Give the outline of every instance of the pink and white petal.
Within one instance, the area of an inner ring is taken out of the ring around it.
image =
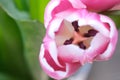
[[[54,17],[50,23],[47,29],[47,32],[51,38],[55,38],[55,32],[58,32],[63,22],[64,22],[65,26],[67,22],[67,25],[69,25],[71,26],[69,21],[65,19],[67,18],[66,17],[69,17],[67,16],[72,15],[68,13],[75,12],[77,10],[70,9],[72,10],[68,10],[64,12],[62,12],[60,13],[55,16]],[[70,29],[68,28],[70,32],[72,31],[70,27]],[[64,15],[65,17],[63,17]],[[67,26],[67,27],[68,27],[69,26]]]
[[[73,9],[73,10],[71,10],[71,12],[68,13],[67,15],[70,15],[66,17],[65,18],[67,21],[73,22],[74,21],[78,20],[78,21],[81,20],[82,21],[82,20],[85,20],[85,18],[89,18],[90,16],[89,17],[85,17],[88,16],[89,12],[86,9],[79,9],[78,11],[77,9]],[[84,23],[81,22],[79,22],[79,24],[81,23],[82,24],[84,25]],[[71,13],[71,14],[68,14]],[[85,23],[85,24],[87,24]],[[70,10],[69,11],[70,11]],[[74,16],[74,17],[73,16]],[[83,21],[84,22],[84,21]]]
[[[106,29],[106,25],[104,23],[106,22],[102,23],[104,22],[100,19],[103,18],[100,16],[106,17],[107,19],[107,17],[103,15],[99,15],[95,13],[89,13],[89,14],[86,18],[86,24],[91,25],[91,27],[92,27],[102,34],[107,37],[109,37],[110,32],[109,31],[107,27]],[[89,17],[89,18],[88,19],[88,17]],[[108,24],[109,24],[109,23],[108,22]]]
[[[77,72],[77,71],[81,66],[81,64],[79,63],[71,63],[73,64],[66,63],[66,68],[65,66],[66,70],[65,72],[63,71],[64,72],[60,71],[55,71],[55,74],[58,76],[55,77],[54,75],[53,78],[60,80],[61,80],[68,77],[72,75],[76,72]]]
[[[45,49],[43,44],[42,43],[39,56],[39,60],[41,65],[43,69],[50,69],[48,70],[53,71],[52,67],[49,65],[44,57],[45,52],[44,54]]]
[[[109,60],[112,56],[115,48],[110,44],[112,43],[110,43],[104,53],[97,56],[96,56],[95,60],[98,61],[100,61]]]
[[[69,9],[73,8],[72,4],[68,1],[70,0],[56,0],[61,2],[57,5],[59,6],[56,6],[52,12],[52,16],[57,15],[55,14],[60,13]]]
[[[79,0],[69,0],[71,3],[74,9],[75,8],[77,9],[86,8],[86,5],[84,4]]]
[[[63,43],[67,40],[69,40],[73,35],[73,33],[74,29],[71,23],[66,20],[63,20],[63,21],[58,31],[55,33],[56,35],[55,39],[57,46],[63,45]]]
[[[51,21],[52,17],[52,12],[55,7],[59,5],[60,1],[61,0],[51,0],[48,4],[45,10],[44,19],[45,28],[47,28],[50,21]]]
[[[85,18],[81,19],[78,21],[79,26],[81,26],[81,27],[85,25],[89,25],[89,26],[93,27],[93,29],[97,30],[97,31],[107,37],[109,37],[110,32],[109,31],[102,22],[100,22],[96,20],[88,19],[83,19]],[[101,29],[101,27],[102,27],[102,28]]]
[[[49,23],[51,20],[56,14],[66,10],[72,8],[72,7],[71,3],[67,0],[54,0],[50,1],[46,8],[44,17],[45,27],[47,28]]]
[[[101,16],[95,13],[88,12],[87,10],[84,9],[78,10],[72,14],[68,17],[65,19],[72,22],[73,21],[78,20],[78,25],[80,26],[89,25],[100,32],[100,33],[105,35],[106,36],[110,35],[109,34],[109,30],[105,27],[103,26],[105,26],[103,22],[102,22],[100,18]],[[74,17],[75,18],[72,17],[73,15]],[[102,28],[101,29],[101,27],[102,27]]]
[[[81,62],[81,64],[84,64],[85,60],[86,59],[84,54],[84,50],[79,48],[78,46],[74,45],[70,44],[72,45],[65,45],[58,47],[58,53],[59,51],[58,55],[62,60],[68,63]]]
[[[54,40],[52,41],[52,40],[44,43],[45,50],[46,49],[49,53],[51,57],[55,62],[56,64],[62,67],[63,66],[59,63],[58,58],[58,53],[55,41]]]
[[[94,12],[89,12],[89,14],[87,14],[86,19],[88,18],[89,19],[100,21],[100,14],[98,14]]]
[[[55,31],[56,33],[59,29],[62,23],[62,20],[64,19],[58,18],[54,18],[49,25],[47,29],[47,32],[46,32],[53,40],[55,37]]]
[[[91,12],[90,12],[87,10],[83,8],[78,10],[77,10],[75,15],[77,15],[81,18],[93,19],[94,21],[94,19],[100,21],[100,17],[97,13]]]
[[[54,78],[59,78],[63,77],[63,75],[67,74],[64,72],[66,71],[62,69],[62,68],[58,66],[57,66],[57,65],[53,60],[48,58],[46,59],[44,56],[45,52],[44,44],[43,46],[42,44],[41,49],[39,57],[41,66],[46,73],[50,76]],[[58,67],[57,68],[60,68],[63,70],[59,71],[61,70],[57,71],[58,70],[53,68],[55,68],[54,66],[56,66]],[[50,63],[48,63],[48,60],[46,60],[49,59]],[[53,66],[51,65],[55,65]],[[48,56],[49,56],[49,55],[48,54]]]
[[[72,22],[78,20],[84,19],[85,17],[86,15],[87,17],[88,11],[84,9],[78,9],[80,10],[74,9],[74,11],[72,11],[70,15],[65,18],[66,20]],[[74,16],[74,17],[73,18],[73,16]]]
[[[92,62],[96,56],[101,54],[104,53],[104,52],[106,49],[109,43],[110,39],[107,37],[106,37],[103,35],[99,33],[98,32],[91,42],[90,47],[85,51],[85,55],[87,55],[87,59],[89,59],[86,61],[91,62]]]
[[[88,25],[89,25],[99,32],[100,33],[107,37],[109,37],[110,33],[108,29],[105,27],[104,23],[101,22],[96,20],[88,20]]]
[[[114,23],[110,18],[106,17],[101,15],[101,21],[109,23],[110,27],[110,33],[109,38],[110,36],[110,42],[108,46],[108,47],[105,52],[96,58],[96,60],[106,60],[110,59],[113,54],[114,50],[115,50],[118,38],[118,32]]]
[[[116,47],[118,36],[117,37],[118,34],[116,30],[115,34],[110,41],[108,46],[104,53],[101,54],[96,57],[96,60],[107,60],[111,58],[113,54]]]
[[[70,16],[66,16],[65,19],[66,20],[70,22],[72,22],[80,19],[80,18],[77,14],[76,12],[79,10],[73,10],[75,11],[71,10],[73,12],[67,13],[69,14],[66,14]],[[70,13],[71,13],[71,14],[70,15]],[[73,16],[74,16],[74,17],[73,18]]]
[[[70,16],[71,16],[71,14],[75,13],[77,10],[78,9],[74,9],[72,8],[67,10],[66,10],[56,14],[55,16],[58,18],[65,19]],[[68,19],[67,21],[69,21]],[[73,17],[74,16],[72,16],[72,17]]]
[[[58,66],[50,56],[49,53],[46,54],[45,51],[44,45],[42,43],[41,48],[41,49],[39,57],[41,66],[48,75],[55,79],[62,79],[67,77],[71,75],[76,72],[81,65],[80,63],[76,63],[68,64],[68,63],[63,67]],[[45,53],[47,56],[44,55]]]
[[[66,36],[67,37],[68,36],[69,37],[73,36],[74,29],[71,22],[67,21],[68,20],[63,20],[61,25],[59,29],[56,33],[56,37],[58,35],[62,36]]]
[[[115,35],[117,37],[114,39],[117,39],[118,33],[118,31],[117,31],[115,23],[112,21],[112,19],[106,16],[102,15],[100,15],[101,21],[104,22],[108,23],[110,26],[110,35],[108,36],[112,39]]]
[[[68,77],[72,75],[76,72],[77,72],[78,69],[82,66],[81,63],[77,62],[79,63],[70,63],[72,64],[66,63],[66,74],[67,72],[66,77]]]

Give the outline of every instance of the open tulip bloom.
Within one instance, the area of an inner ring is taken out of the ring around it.
[[[80,9],[70,8],[72,9],[67,9],[61,12],[58,11],[56,14],[52,14],[51,12],[49,19],[47,20],[48,15],[46,15],[45,22],[46,30],[46,34],[44,38],[43,42],[41,46],[40,52],[40,56],[39,57],[41,66],[46,73],[51,77],[55,79],[62,79],[70,76],[74,73],[82,66],[86,63],[91,63],[94,61],[101,61],[110,59],[115,49],[116,44],[118,35],[116,27],[113,21],[108,17],[104,15],[98,14],[94,12],[87,11],[86,9]],[[53,1],[55,0],[51,0]]]

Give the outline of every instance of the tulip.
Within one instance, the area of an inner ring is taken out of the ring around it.
[[[87,7],[88,10],[99,12],[108,10],[119,4],[120,6],[120,0],[81,0]]]
[[[63,79],[70,76],[76,72],[81,66],[87,63],[92,63],[93,61],[100,60],[107,60],[111,58],[115,49],[118,35],[116,27],[113,21],[108,17],[104,15],[99,14],[92,12],[90,12],[85,9],[67,9],[64,11],[58,11],[57,14],[54,15],[49,22],[49,25],[47,22],[46,33],[43,42],[41,46],[39,58],[41,66],[46,73],[51,77],[55,79]],[[67,0],[62,0],[65,1]],[[54,1],[56,0],[52,0]]]

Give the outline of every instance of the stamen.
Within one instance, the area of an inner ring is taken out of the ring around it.
[[[91,36],[95,36],[96,35],[98,31],[94,30],[95,29],[90,29],[88,32],[89,35]]]
[[[80,48],[85,49],[86,49],[86,46],[82,43],[84,42],[80,42],[78,45]]]
[[[86,33],[85,32],[84,37],[90,37],[92,36],[88,33]]]
[[[79,31],[78,26],[79,28],[78,23],[78,21],[74,21],[73,23],[72,21],[72,24],[74,28],[74,29],[77,33]]]
[[[73,38],[69,38],[71,39],[65,41],[64,44],[64,45],[68,45],[72,43],[73,42]]]

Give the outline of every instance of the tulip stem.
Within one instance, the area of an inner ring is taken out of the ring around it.
[[[68,80],[87,80],[88,77],[92,67],[92,64],[85,64],[84,66],[77,71],[77,73],[67,79]]]

